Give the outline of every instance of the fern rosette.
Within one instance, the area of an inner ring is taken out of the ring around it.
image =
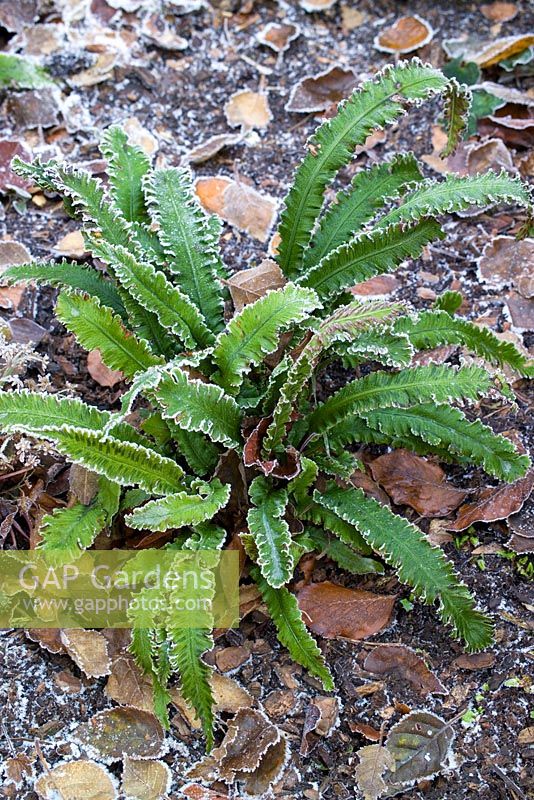
[[[98,349],[106,366],[122,372],[128,384],[119,410],[101,411],[75,399],[25,392],[0,393],[0,430],[52,441],[63,456],[99,476],[97,493],[86,505],[79,501],[44,517],[41,528],[43,547],[59,561],[75,558],[121,515],[131,529],[166,533],[176,551],[224,548],[237,532],[249,560],[248,576],[256,582],[284,647],[331,691],[334,683],[319,647],[305,625],[290,584],[303,553],[325,553],[342,568],[356,575],[382,572],[388,564],[422,601],[432,605],[470,651],[492,643],[491,626],[441,550],[431,545],[420,529],[353,486],[349,479],[359,465],[352,445],[401,447],[448,461],[479,466],[497,478],[512,482],[528,470],[528,458],[472,415],[468,407],[486,395],[512,391],[481,366],[413,365],[416,352],[445,344],[463,347],[480,358],[528,377],[533,367],[512,344],[456,315],[458,297],[448,292],[433,309],[416,312],[396,304],[355,299],[349,290],[357,283],[391,271],[408,259],[418,258],[428,243],[445,237],[439,219],[444,214],[501,202],[531,211],[530,191],[515,177],[490,172],[472,177],[450,175],[438,181],[424,179],[413,153],[403,153],[359,173],[326,209],[325,191],[371,132],[391,125],[410,108],[440,94],[445,98],[449,153],[464,130],[470,94],[434,68],[415,60],[386,68],[339,106],[338,115],[320,125],[296,174],[281,216],[278,262],[287,282],[232,314],[225,288],[228,278],[219,250],[220,223],[204,213],[196,198],[190,173],[183,168],[153,169],[148,158],[116,126],[103,133],[102,152],[108,163],[109,187],[79,169],[55,162],[13,163],[17,172],[43,189],[58,193],[83,227],[87,250],[107,266],[105,274],[90,266],[58,261],[13,266],[2,275],[5,283],[42,282],[60,288],[56,316],[87,350]],[[213,741],[214,713],[209,668],[202,656],[214,645],[209,627],[179,628],[171,617],[133,627],[132,652],[153,683],[158,714],[166,721],[167,681],[176,671],[183,695],[202,721],[209,746]],[[332,395],[316,399],[321,376],[334,359],[351,369],[351,379]]]

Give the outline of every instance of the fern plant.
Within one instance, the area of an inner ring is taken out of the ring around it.
[[[15,159],[14,170],[40,187],[63,196],[67,211],[81,222],[87,250],[106,270],[70,262],[39,262],[11,267],[3,276],[8,283],[35,281],[60,287],[56,315],[86,350],[98,348],[105,363],[130,382],[119,411],[101,411],[74,399],[21,392],[0,393],[0,429],[51,441],[67,459],[100,475],[99,491],[89,505],[77,504],[44,517],[42,547],[68,559],[92,545],[98,533],[122,513],[131,529],[174,532],[173,547],[180,551],[223,548],[228,537],[238,530],[250,561],[249,574],[258,585],[284,647],[331,691],[334,682],[317,644],[306,629],[290,584],[304,552],[325,552],[343,569],[358,574],[382,571],[389,564],[420,599],[433,606],[470,651],[483,648],[492,641],[492,628],[440,549],[432,546],[417,527],[350,484],[357,463],[351,444],[384,444],[484,468],[491,476],[511,482],[525,474],[529,461],[511,442],[461,410],[488,393],[509,392],[506,382],[479,366],[412,365],[416,352],[442,344],[459,344],[494,365],[507,365],[519,375],[532,375],[532,367],[513,345],[457,316],[458,296],[448,292],[433,309],[420,312],[375,300],[355,300],[349,289],[362,280],[390,271],[444,235],[438,217],[470,206],[503,203],[531,209],[531,195],[521,181],[504,173],[425,180],[412,153],[403,153],[359,173],[326,209],[325,191],[372,131],[392,124],[408,109],[440,94],[445,100],[450,152],[462,131],[469,100],[467,90],[416,59],[386,68],[339,106],[338,115],[319,126],[296,173],[281,217],[278,262],[287,282],[233,315],[225,291],[226,272],[218,247],[220,224],[200,208],[186,168],[155,169],[117,126],[104,132],[101,148],[108,165],[109,186],[77,169],[55,161],[27,163]],[[148,623],[134,627],[132,647],[142,669],[152,677],[159,716],[166,718],[166,680],[176,670],[185,696],[202,719],[209,747],[214,739],[210,669],[201,657],[212,645],[210,628],[177,629],[171,618],[152,628]],[[229,516],[232,479],[219,480],[218,460],[230,449],[244,461],[249,504]],[[353,379],[321,402],[316,399],[316,379],[335,358],[352,371]],[[128,421],[134,408],[140,409],[137,426]]]

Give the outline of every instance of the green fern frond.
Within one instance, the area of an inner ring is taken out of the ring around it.
[[[472,99],[472,95],[470,89],[464,84],[459,84],[455,78],[451,78],[449,83],[444,93],[444,106],[447,134],[447,142],[440,155],[443,159],[454,153],[454,152],[467,128]]]
[[[187,431],[193,431],[206,434],[212,441],[239,448],[242,442],[240,433],[241,411],[234,398],[228,395],[218,386],[191,378],[183,370],[177,369],[172,372],[172,376],[165,376],[160,382],[155,396],[161,406],[164,418],[171,419],[180,427]]]
[[[465,320],[451,317],[447,311],[437,310],[424,312],[415,317],[403,317],[394,324],[394,332],[407,335],[416,349],[432,348],[445,344],[454,344],[465,345],[468,349],[490,362],[502,365],[507,364],[520,373],[526,375],[532,368],[532,363],[510,342],[501,340],[486,327],[479,326]]]
[[[320,553],[322,552],[344,570],[356,575],[370,574],[381,574],[385,571],[382,564],[374,559],[368,558],[361,555],[348,545],[338,539],[332,539],[320,529],[316,528],[310,528],[305,532],[313,544],[316,551]]]
[[[404,196],[402,205],[392,210],[379,221],[378,227],[384,229],[393,224],[417,220],[423,217],[434,216],[461,211],[473,206],[484,207],[507,203],[522,206],[530,210],[532,206],[532,198],[529,189],[518,178],[512,177],[503,171],[499,174],[489,171],[485,173],[473,176],[446,175],[442,181],[426,180],[415,189]]]
[[[511,441],[502,436],[494,434],[491,429],[478,420],[471,423],[459,409],[443,405],[420,404],[411,408],[392,408],[378,410],[362,414],[371,427],[376,428],[389,436],[416,436],[433,447],[446,448],[452,457],[458,456],[467,459],[472,463],[483,467],[487,473],[510,483],[526,474],[530,461],[526,455],[520,455]]]
[[[441,295],[437,297],[433,305],[433,309],[446,311],[451,316],[457,312],[462,305],[463,299],[462,294],[459,292],[451,290],[447,290]]]
[[[74,334],[81,345],[88,350],[99,349],[103,361],[110,369],[122,371],[126,377],[130,378],[140,371],[146,371],[149,367],[163,363],[163,359],[152,354],[143,340],[137,338],[124,328],[120,320],[109,308],[102,306],[96,298],[83,296],[79,294],[63,291],[58,298],[56,306],[56,315],[69,331]]]
[[[215,479],[208,483],[194,482],[190,488],[195,492],[183,491],[168,495],[161,499],[151,501],[134,511],[126,517],[126,524],[135,529],[157,531],[164,531],[189,526],[194,526],[213,518],[217,512],[227,504],[230,494],[230,485],[222,484],[219,480]]]
[[[214,700],[210,683],[210,679],[213,669],[205,663],[202,656],[213,647],[213,638],[208,630],[200,628],[175,628],[171,626],[166,630],[169,637],[169,658],[172,668],[177,671],[180,677],[180,686],[183,697],[193,708],[201,721],[208,751],[212,749],[214,737],[213,733],[214,717],[213,709]]]
[[[66,398],[51,394],[41,394],[23,389],[18,391],[0,392],[0,430],[6,433],[19,432],[38,435],[39,431],[46,430],[59,429],[65,425],[91,431],[103,431],[106,425],[110,422],[112,415],[107,411],[101,411],[76,398]]]
[[[213,378],[230,393],[236,394],[243,380],[243,376],[254,366],[260,364],[264,356],[274,351],[277,347],[279,334],[290,326],[302,322],[309,314],[321,305],[314,291],[298,287],[288,282],[283,288],[270,291],[255,302],[247,305],[231,319],[226,329],[217,339],[212,358],[220,371]]]
[[[125,311],[120,296],[112,282],[107,280],[95,269],[64,260],[58,262],[36,262],[12,266],[3,272],[1,279],[2,284],[12,285],[28,282],[35,282],[49,285],[53,287],[64,287],[81,291],[88,295],[96,297],[103,305],[110,307],[124,319]]]
[[[418,528],[368,496],[360,489],[338,486],[331,482],[324,493],[315,492],[314,497],[316,501],[358,529],[375,551],[380,553],[386,562],[396,568],[400,581],[409,585],[417,596],[429,605],[440,600],[440,613],[444,621],[452,625],[454,635],[464,640],[469,650],[479,650],[490,645],[492,641],[492,627],[488,618],[476,610],[474,602],[467,588],[460,582],[440,548],[432,546]]]
[[[167,420],[171,427],[173,439],[191,471],[197,476],[202,477],[213,472],[220,457],[220,452],[216,445],[207,438],[204,434],[193,431],[187,431],[175,425],[172,421]]]
[[[51,564],[58,566],[75,561],[85,549],[91,546],[98,533],[103,529],[106,523],[106,513],[103,508],[96,504],[85,505],[79,502],[70,507],[55,509],[53,513],[43,517],[39,531],[43,538],[39,547],[47,556]]]
[[[310,498],[305,508],[300,511],[299,515],[302,519],[322,528],[332,533],[340,539],[340,540],[360,553],[367,555],[371,553],[371,549],[357,528],[347,522],[336,513],[324,507]]]
[[[491,385],[491,378],[484,369],[472,366],[456,369],[447,365],[433,365],[405,369],[397,373],[391,373],[379,371],[349,383],[316,408],[308,417],[308,429],[310,433],[322,433],[338,423],[346,416],[360,414],[380,408],[401,407],[432,401],[436,403],[443,403],[464,399],[476,400],[481,395],[488,392]]]
[[[336,342],[351,341],[361,331],[381,321],[392,320],[399,311],[400,307],[393,304],[385,304],[379,301],[363,301],[357,300],[336,310],[329,318],[322,322],[289,369],[285,380],[279,391],[279,400],[273,412],[273,419],[266,432],[263,447],[266,455],[281,444],[286,425],[290,422],[292,411],[298,407],[300,395],[313,374],[321,355]]]
[[[283,272],[292,279],[300,270],[305,249],[309,244],[314,224],[321,211],[325,189],[332,181],[340,169],[349,162],[356,146],[364,143],[368,135],[374,130],[383,128],[402,115],[406,104],[418,104],[445,89],[448,80],[438,70],[415,59],[409,62],[401,62],[394,67],[387,67],[353,93],[348,100],[340,104],[337,115],[320,126],[310,140],[308,153],[296,171],[291,188],[285,200],[279,231],[281,238],[278,259]]]
[[[51,159],[47,161],[43,161],[40,157],[35,158],[31,163],[26,162],[18,156],[14,156],[11,162],[11,168],[17,175],[32,183],[42,190],[52,192],[58,192],[54,177],[54,171],[58,165],[57,160]]]
[[[216,334],[223,328],[223,299],[222,286],[217,276],[222,276],[223,269],[212,230],[193,190],[190,172],[182,167],[162,170],[157,170],[145,179],[145,190],[148,198],[150,215],[158,227],[158,234],[167,256],[167,269],[175,276],[179,286],[201,313],[207,326]]]
[[[306,272],[298,279],[297,283],[315,290],[321,299],[330,298],[369,278],[392,270],[408,258],[418,257],[425,246],[433,240],[442,239],[444,235],[438,222],[430,217],[411,225],[392,225],[385,230],[377,229],[363,233],[332,251],[315,266]]]
[[[227,532],[220,526],[206,522],[195,525],[193,532],[183,545],[185,549],[189,549],[194,551],[205,550],[221,550],[227,538]]]
[[[186,349],[193,349],[198,346],[206,347],[213,343],[214,337],[204,322],[203,318],[195,305],[180,291],[169,282],[163,272],[157,270],[150,264],[138,260],[125,248],[101,243],[92,248],[97,255],[111,265],[113,272],[120,283],[144,309],[157,315],[159,324],[173,333],[181,339]]]
[[[118,126],[110,126],[102,135],[100,149],[108,164],[108,172],[111,196],[115,204],[127,221],[134,222],[151,223],[147,212],[142,184],[142,180],[150,168],[150,160],[140,148],[129,143],[127,134]]]
[[[118,289],[123,304],[126,310],[128,319],[128,326],[146,345],[152,354],[173,358],[179,346],[179,342],[167,331],[160,325],[157,315],[143,307],[139,302],[120,285]]]
[[[282,586],[290,580],[293,572],[294,566],[290,551],[291,543],[291,534],[287,523],[283,516],[285,512],[288,500],[287,491],[283,489],[275,490],[263,476],[259,476],[250,484],[249,495],[251,502],[255,507],[249,509],[247,520],[248,529],[257,549],[258,554],[257,561],[263,576],[270,586],[277,588]]]
[[[340,353],[344,362],[350,366],[354,366],[364,361],[376,361],[382,364],[399,368],[409,366],[415,353],[408,336],[404,334],[394,333],[387,329],[378,327],[374,330],[368,330],[360,333],[348,347],[340,348]]]
[[[303,268],[307,270],[316,264],[332,250],[344,243],[350,238],[385,205],[386,200],[397,197],[405,191],[408,186],[423,179],[416,160],[412,153],[404,153],[395,156],[389,160],[358,172],[352,180],[349,189],[338,193],[335,199],[322,216],[317,230],[314,234],[309,248],[304,251]]]
[[[38,436],[53,441],[60,452],[67,456],[70,460],[104,476],[122,486],[136,485],[156,495],[164,495],[183,490],[183,470],[176,462],[163,456],[151,449],[133,442],[121,441],[112,437],[104,438],[101,432],[76,429],[65,426],[63,430],[46,430]]]
[[[277,631],[279,641],[286,647],[293,659],[321,681],[326,691],[333,691],[334,687],[333,678],[315,641],[306,628],[303,621],[296,597],[284,587],[274,589],[264,578],[258,568],[254,567],[250,572],[260,591]]]

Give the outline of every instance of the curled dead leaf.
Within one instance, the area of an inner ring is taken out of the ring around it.
[[[112,370],[103,362],[100,350],[96,349],[89,352],[87,358],[87,370],[91,377],[101,386],[111,388],[124,379],[124,374],[119,370]]]
[[[12,265],[23,264],[33,261],[32,256],[26,246],[19,242],[14,240],[4,240],[0,242],[0,273],[6,268]]]
[[[300,7],[304,9],[305,11],[310,13],[315,12],[326,10],[334,6],[337,0],[299,0]]]
[[[525,332],[534,329],[534,300],[522,296],[517,292],[511,292],[505,299],[506,307],[508,312],[514,329],[519,332]]]
[[[511,484],[503,484],[496,487],[491,487],[481,490],[474,501],[460,507],[457,517],[446,529],[458,532],[466,529],[476,522],[492,522],[507,518],[521,509],[533,490],[534,486],[534,470],[530,470],[525,477]]]
[[[56,254],[66,257],[75,258],[82,258],[87,253],[83,237],[81,231],[73,231],[63,236],[54,246],[53,249]]]
[[[228,286],[236,312],[241,311],[244,306],[257,300],[270,290],[280,288],[285,285],[286,279],[277,263],[271,259],[264,259],[258,266],[237,272],[226,282]]]
[[[106,763],[111,763],[121,760],[125,753],[135,758],[152,759],[160,758],[164,751],[164,734],[161,724],[153,714],[131,706],[124,706],[102,711],[96,714],[88,721],[77,726],[73,733],[73,739],[91,754],[96,753],[98,758]]]
[[[81,760],[58,765],[38,779],[35,784],[34,788],[41,800],[92,800],[115,800],[118,796],[114,778],[104,767],[90,760]]]
[[[449,58],[461,57],[464,62],[473,62],[479,66],[485,68],[492,66],[530,47],[534,42],[534,33],[526,33],[518,35],[504,37],[491,41],[482,41],[477,36],[461,39],[445,40],[442,45]]]
[[[167,765],[161,761],[147,760],[137,760],[126,756],[123,763],[122,790],[126,800],[163,800],[168,794],[172,781],[171,771]]]
[[[411,52],[422,47],[430,42],[434,35],[434,31],[428,22],[416,14],[408,16],[404,16],[398,19],[390,26],[381,30],[374,40],[374,45],[376,49],[388,53],[403,54]]]
[[[435,675],[429,669],[422,658],[412,649],[404,645],[379,645],[371,650],[364,660],[363,668],[367,671],[380,676],[390,676],[399,677],[408,682],[419,692],[425,696],[429,694],[448,694],[447,690]]]
[[[192,164],[199,164],[207,161],[216,155],[224,148],[235,146],[243,141],[243,133],[225,133],[216,135],[198,145],[187,154],[184,160]]]
[[[270,231],[274,224],[277,211],[277,203],[274,198],[260,193],[249,185],[223,176],[217,177],[204,177],[198,178],[195,184],[195,191],[201,203],[206,210],[219,216],[234,227],[249,234],[263,242],[267,241]]]
[[[470,175],[476,175],[492,170],[499,172],[503,169],[511,173],[515,173],[517,171],[513,163],[512,157],[510,152],[502,140],[497,138],[492,138],[480,143],[469,145],[466,149],[466,172]]]
[[[439,466],[406,450],[398,449],[379,457],[371,462],[369,466],[374,479],[383,487],[395,503],[401,505],[408,505],[413,508],[421,515],[427,517],[439,517],[446,516],[460,505],[468,493],[448,484],[445,473]]]
[[[320,738],[328,738],[337,726],[339,721],[339,702],[337,698],[333,697],[316,697],[307,707],[301,742],[300,751],[301,755],[307,755],[311,752],[318,742]]]
[[[60,640],[65,649],[77,666],[89,677],[100,677],[109,675],[111,666],[106,639],[100,631],[76,629],[63,629],[60,633]]]
[[[257,467],[267,476],[271,475],[285,480],[289,480],[297,476],[300,472],[300,453],[289,444],[284,452],[284,458],[277,456],[267,460],[262,457],[262,447],[264,438],[271,421],[271,417],[263,417],[247,438],[243,450],[243,462],[246,467]]]
[[[318,74],[304,78],[295,85],[291,91],[289,99],[285,106],[286,110],[290,112],[307,113],[324,111],[349,96],[360,80],[352,69],[346,69],[335,65]]]
[[[367,638],[377,633],[389,624],[396,597],[392,595],[380,595],[363,590],[351,589],[327,581],[320,583],[311,583],[303,587],[296,596],[306,625],[315,633],[328,638],[343,638],[353,641]]]
[[[516,553],[530,553],[534,552],[534,498],[530,497],[523,506],[520,511],[509,518],[508,523],[509,528],[512,535],[505,545]]]
[[[290,45],[300,34],[300,26],[289,22],[270,22],[258,33],[256,38],[259,43],[269,47],[278,53],[282,53],[288,50]]]
[[[231,127],[236,127],[240,126],[249,129],[253,128],[262,129],[266,127],[272,119],[272,115],[269,106],[267,97],[264,93],[256,92],[247,89],[239,91],[233,94],[224,106],[224,111],[227,122]]]

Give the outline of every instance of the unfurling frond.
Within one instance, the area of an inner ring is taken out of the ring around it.
[[[457,578],[451,564],[447,561],[440,548],[432,546],[419,529],[372,498],[367,497],[361,489],[339,487],[331,483],[323,494],[317,490],[314,495],[316,501],[358,529],[374,550],[398,571],[399,579],[411,586],[415,594],[429,604],[440,601],[440,613],[445,622],[451,623],[455,636],[463,639],[470,650],[479,650],[492,644],[492,626],[488,619],[476,609],[468,590]]]

